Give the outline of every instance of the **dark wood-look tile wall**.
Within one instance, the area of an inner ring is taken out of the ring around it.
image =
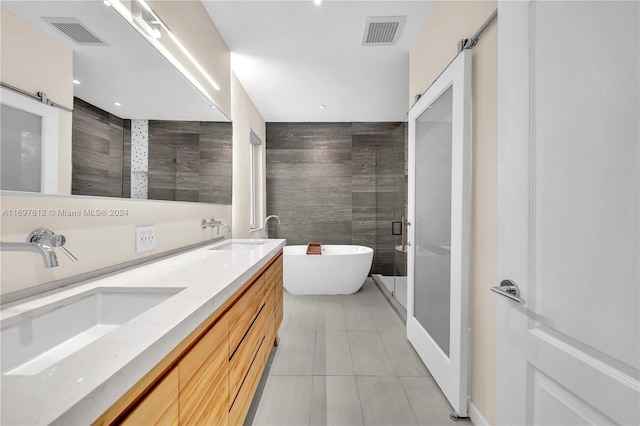
[[[123,129],[123,163],[122,186],[122,193],[124,198],[131,198],[131,168],[131,120],[125,118]]]
[[[149,199],[158,199],[226,204],[231,204],[232,194],[231,166],[232,162],[232,124],[220,122],[194,122],[149,120]]]
[[[396,203],[405,204],[405,186],[400,187],[396,182],[405,180],[404,158],[398,163],[397,149],[404,153],[406,142],[406,123],[267,123],[266,149],[267,163],[267,214],[277,214],[282,222],[280,226],[271,220],[269,233],[272,237],[286,238],[289,245],[318,241],[324,244],[352,244],[369,246],[375,249],[372,273],[393,274],[395,253],[394,238],[391,234],[391,222],[401,218],[396,216]]]
[[[74,98],[74,110],[72,122],[72,194],[118,197],[123,197],[122,184],[123,138],[124,120],[94,106],[78,98]]]
[[[189,201],[224,204],[232,204],[232,124],[220,122],[172,121],[149,120],[149,153],[148,194],[150,199]],[[72,142],[72,194],[120,197],[130,198],[131,194],[131,120],[124,120],[75,97],[74,104]]]

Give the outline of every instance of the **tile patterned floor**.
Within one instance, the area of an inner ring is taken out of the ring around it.
[[[294,296],[285,292],[283,325],[280,330],[281,342],[265,371],[262,393],[257,396],[249,415],[248,424],[260,425],[466,425],[470,423],[450,421],[449,416],[453,411],[406,338],[404,326],[373,281],[369,277],[361,291],[353,295],[341,296]]]

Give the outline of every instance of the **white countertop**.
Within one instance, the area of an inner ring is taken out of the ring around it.
[[[3,375],[1,385],[1,425],[52,424],[90,424],[101,415],[219,307],[285,245],[285,239],[267,240],[227,240],[199,248],[102,278],[98,278],[21,304],[13,304],[0,312],[0,320],[4,323],[35,309],[97,287],[179,287],[183,290],[111,332],[36,375]],[[253,250],[210,250],[211,248],[235,242],[251,242],[265,242]]]

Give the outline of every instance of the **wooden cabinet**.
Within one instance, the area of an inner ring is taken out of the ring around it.
[[[159,425],[241,425],[246,417],[273,344],[277,341],[277,331],[282,320],[282,254],[280,253],[256,274],[141,381],[137,384],[94,424]],[[155,371],[167,371],[160,375]]]
[[[275,276],[274,287],[275,303],[274,334],[275,344],[278,344],[278,331],[283,319],[283,295],[284,291],[283,286],[283,266],[282,255],[280,255],[273,264]]]
[[[159,425],[179,425],[179,379],[177,370],[174,369],[166,375],[126,417],[121,424],[127,426],[145,426],[150,424]]]
[[[180,425],[228,425],[228,412],[227,407],[229,398],[228,373],[229,348],[228,341],[228,315],[223,315],[204,336],[184,357],[178,364],[179,378],[179,399]]]

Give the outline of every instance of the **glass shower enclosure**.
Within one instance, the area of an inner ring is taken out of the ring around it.
[[[379,198],[386,197],[377,201],[379,226],[376,237],[378,252],[384,251],[387,261],[384,268],[379,268],[371,275],[380,288],[393,300],[397,302],[396,306],[401,308],[401,315],[406,312],[407,304],[407,266],[406,237],[407,197],[407,178],[408,174],[407,161],[407,125],[404,123],[395,130],[393,140],[393,146],[389,146],[384,152],[377,152],[376,171],[377,186],[388,188],[387,192],[377,192]],[[381,158],[382,154],[386,158]]]

